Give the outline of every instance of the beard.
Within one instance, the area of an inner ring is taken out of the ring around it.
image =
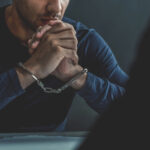
[[[16,7],[16,10],[19,17],[23,25],[24,26],[28,29],[32,30],[34,33],[37,29],[38,27],[39,26],[35,25],[35,23],[31,22],[28,18],[27,20],[28,17],[27,18],[25,14],[24,16],[24,13],[18,8],[20,7]],[[27,15],[28,16],[30,17],[31,16]]]

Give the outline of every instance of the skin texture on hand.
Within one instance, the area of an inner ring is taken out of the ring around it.
[[[60,63],[56,69],[52,72],[52,75],[56,76],[58,78],[63,81],[67,81],[77,74],[78,73],[84,69],[82,67],[78,65],[78,61],[76,62],[74,62],[71,58],[67,58],[65,57]],[[53,21],[52,23],[52,20],[49,24],[44,27],[40,27],[40,30],[37,30],[37,31],[34,35],[33,37],[36,38],[28,41],[28,42],[31,48],[30,51],[31,56],[36,50],[36,48],[40,42],[40,41],[44,35],[44,34],[50,30],[55,30],[54,26],[58,24],[56,23],[60,23],[60,21]],[[86,75],[81,76],[78,80],[73,83],[75,84],[72,84],[73,88],[78,89],[80,89],[84,84],[86,79]],[[75,44],[74,48],[77,53],[77,42],[76,45]],[[74,29],[73,32],[75,33]],[[57,30],[56,30],[57,32],[59,31]]]

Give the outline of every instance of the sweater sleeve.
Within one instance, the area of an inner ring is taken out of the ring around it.
[[[103,39],[95,30],[92,30],[88,32],[84,38],[84,42],[80,43],[80,51],[79,53],[81,60],[80,62],[82,66],[87,67],[89,71],[88,73],[86,82],[83,88],[77,92],[80,96],[84,98],[89,105],[96,111],[100,113],[104,111],[112,101],[121,96],[125,93],[125,89],[126,81],[127,83],[129,77],[128,76],[119,66],[115,57],[112,51],[108,45]]]
[[[17,74],[15,70],[16,69],[9,69],[11,70],[6,71],[8,72],[0,73],[0,110],[1,110],[8,104],[16,98],[24,93],[24,91],[21,87],[19,82]]]

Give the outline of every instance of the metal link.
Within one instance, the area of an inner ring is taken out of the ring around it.
[[[54,89],[49,87],[45,87],[42,81],[41,81],[33,74],[23,65],[24,64],[20,62],[19,64],[18,62],[18,66],[20,67],[32,76],[33,79],[36,80],[38,86],[46,93],[50,93],[59,94],[64,90],[69,87],[72,83],[85,73],[89,72],[88,71],[88,69],[86,68],[81,71],[81,72],[76,75],[70,80],[67,82],[61,87],[57,89]]]

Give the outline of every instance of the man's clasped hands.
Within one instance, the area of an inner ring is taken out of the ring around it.
[[[33,34],[32,38],[28,40],[29,53],[32,54],[30,58],[24,65],[29,68],[30,71],[34,74],[40,79],[42,79],[46,77],[51,74],[55,76],[59,79],[64,82],[69,80],[78,73],[82,71],[83,69],[78,63],[77,47],[78,41],[76,37],[76,32],[72,25],[63,22],[59,20],[51,20],[48,25],[41,26],[37,29],[36,33]],[[72,84],[73,89],[80,89],[84,84],[86,79],[86,75],[80,77],[77,81]]]

